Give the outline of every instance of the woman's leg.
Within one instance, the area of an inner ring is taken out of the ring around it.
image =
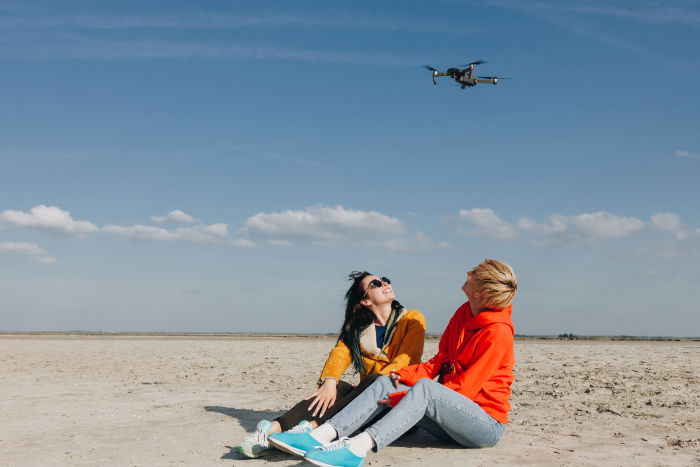
[[[287,431],[303,420],[314,421],[318,424],[325,422],[326,416],[322,417],[313,417],[311,412],[308,409],[313,399],[303,400],[298,403],[288,411],[275,419],[273,422],[278,422],[282,432]],[[339,381],[337,385],[337,391],[336,402],[332,408],[350,394],[353,390],[353,386],[344,381]]]
[[[494,446],[502,435],[505,425],[498,422],[485,412],[475,403],[466,397],[434,381],[425,378],[419,380],[393,409],[380,420],[366,430],[375,442],[378,450],[389,444],[421,420],[425,416],[440,426],[445,433],[462,446],[475,448]]]
[[[404,391],[410,389],[406,386],[400,384],[398,389],[393,386],[389,377],[383,375],[376,378],[376,380],[357,396],[342,410],[327,421],[338,433],[338,437],[349,436],[385,410],[387,407],[376,401],[387,398],[392,393]]]

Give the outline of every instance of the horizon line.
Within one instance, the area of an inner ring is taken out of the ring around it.
[[[236,337],[289,337],[293,338],[316,337],[338,337],[337,333],[325,332],[312,333],[306,332],[261,332],[257,331],[245,332],[192,332],[184,331],[180,332],[142,331],[92,331],[74,330],[72,331],[0,331],[0,337],[19,336],[74,336],[117,337]],[[574,340],[659,340],[671,340],[700,341],[700,336],[655,336],[618,334],[612,335],[594,334],[588,335],[567,333],[557,334],[526,334],[514,333],[515,339]],[[441,337],[442,333],[426,333],[426,338],[433,339]]]

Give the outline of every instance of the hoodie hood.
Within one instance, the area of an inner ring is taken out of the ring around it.
[[[467,323],[467,329],[470,331],[475,331],[491,324],[500,323],[508,325],[514,334],[514,326],[511,319],[512,311],[512,304],[504,308],[488,308],[481,312],[476,316],[471,318]],[[467,306],[469,315],[471,315],[471,308]]]

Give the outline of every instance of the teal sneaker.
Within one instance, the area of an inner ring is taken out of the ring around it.
[[[302,458],[313,464],[324,467],[362,467],[364,463],[365,457],[356,456],[349,448],[349,438],[344,437],[336,441],[325,446],[321,446],[306,453]]]
[[[307,421],[303,421],[285,433],[274,433],[269,436],[269,442],[272,446],[290,454],[301,457],[308,451],[323,444],[311,435],[312,425]]]
[[[259,457],[271,449],[268,440],[268,433],[272,426],[271,422],[267,420],[261,420],[257,425],[255,432],[250,435],[239,445],[234,448],[234,451],[241,456],[249,458],[255,458]]]

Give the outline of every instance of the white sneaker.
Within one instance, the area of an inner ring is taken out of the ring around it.
[[[256,431],[244,439],[242,443],[234,448],[235,452],[242,456],[249,458],[256,458],[261,456],[267,451],[271,449],[268,442],[268,435],[273,423],[267,420],[262,420],[257,424]]]

